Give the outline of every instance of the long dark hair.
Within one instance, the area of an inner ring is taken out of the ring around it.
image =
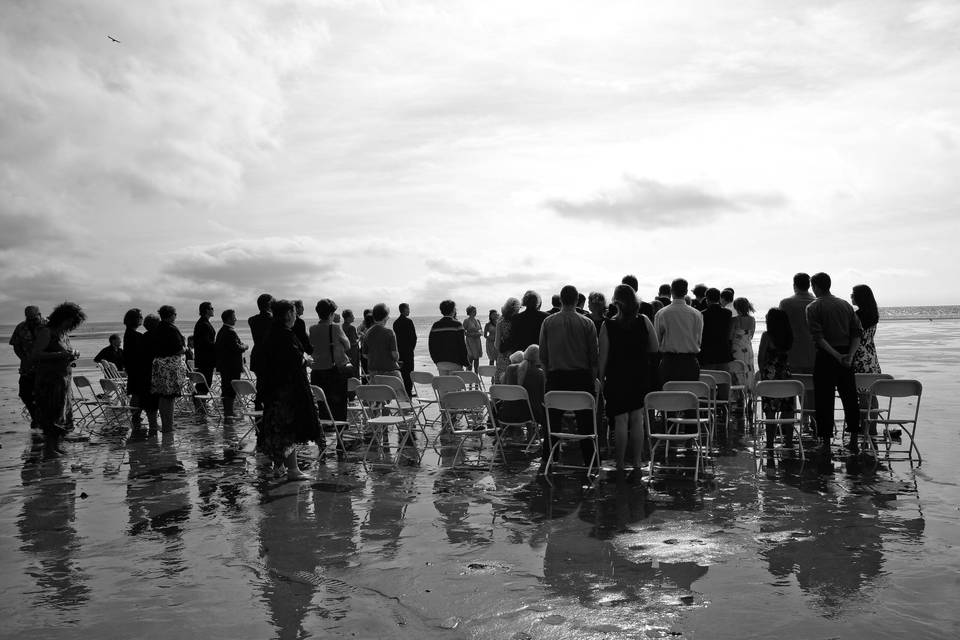
[[[778,308],[770,308],[766,315],[766,330],[773,344],[779,349],[785,351],[789,351],[793,345],[793,334],[788,315],[782,310]]]
[[[617,306],[617,313],[614,320],[620,323],[625,323],[637,317],[639,312],[639,304],[634,290],[630,285],[624,284],[620,284],[615,288],[612,298],[612,302]]]
[[[868,329],[878,324],[879,319],[878,306],[871,288],[868,285],[860,284],[853,287],[852,294],[853,304],[857,306],[856,314],[858,317],[864,330]]]
[[[72,302],[63,302],[54,309],[48,317],[48,326],[54,329],[58,329],[60,324],[64,324],[67,332],[71,332],[81,325],[87,318],[80,306]]]

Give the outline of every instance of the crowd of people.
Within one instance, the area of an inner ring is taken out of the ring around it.
[[[832,295],[830,275],[798,273],[793,280],[794,294],[767,311],[755,363],[753,341],[756,325],[752,303],[729,288],[690,286],[682,277],[661,286],[650,303],[639,298],[637,278],[629,274],[614,288],[609,304],[603,292],[582,293],[569,284],[552,297],[552,308],[543,312],[541,296],[533,290],[509,299],[481,325],[475,306],[467,307],[464,321],[458,320],[456,302],[444,299],[428,336],[429,354],[440,376],[463,370],[479,371],[484,349],[496,383],[521,385],[528,391],[536,422],[544,423],[544,393],[554,390],[599,392],[604,415],[613,428],[617,466],[624,467],[629,451],[636,467],[644,458],[644,397],[670,380],[698,380],[701,369],[732,371],[738,384],[749,387],[758,379],[787,379],[797,372],[814,375],[817,429],[827,456],[832,438],[834,393],[839,393],[851,435],[847,447],[856,452],[860,413],[854,373],[880,373],[874,338],[879,316],[872,289],[858,284],[852,291],[853,305]],[[324,447],[320,419],[347,420],[348,379],[380,375],[400,378],[409,397],[415,395],[411,374],[418,337],[407,303],[398,305],[399,316],[391,323],[389,306],[381,302],[364,311],[358,325],[352,312],[327,297],[316,302],[317,322],[307,328],[302,300],[277,300],[267,293],[257,299],[258,313],[247,319],[253,340],[248,366],[256,378],[256,407],[263,410],[257,446],[293,479],[304,477],[296,463],[296,445],[313,440]],[[243,377],[247,347],[238,336],[234,309],[222,311],[219,331],[212,326],[213,304],[203,301],[189,342],[176,326],[177,310],[167,304],[148,316],[133,308],[124,315],[125,335],[110,335],[109,345],[96,356],[125,371],[133,406],[132,427],[141,428],[144,413],[150,430],[168,432],[174,428],[174,401],[189,389],[187,355],[203,378],[195,392],[205,394],[217,371],[222,382]],[[28,307],[10,342],[21,362],[19,392],[35,427],[43,431],[47,454],[62,455],[61,439],[71,427],[71,370],[79,356],[68,337],[86,318],[80,306],[68,302],[57,306],[45,321],[36,307]],[[235,419],[235,390],[229,382],[221,385],[224,419]],[[793,410],[787,401],[764,400],[763,411],[769,416]],[[590,411],[576,412],[577,429],[585,434],[594,428]],[[323,389],[331,415],[315,401],[310,384]],[[593,441],[580,440],[584,461],[593,457]],[[550,443],[543,438],[544,458]]]

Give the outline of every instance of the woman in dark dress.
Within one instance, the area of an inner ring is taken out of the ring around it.
[[[515,350],[512,335],[512,323],[520,309],[520,302],[517,298],[509,297],[501,309],[501,314],[496,326],[495,339],[495,350],[498,356],[495,363],[496,371],[493,382],[498,383],[502,380],[507,368],[510,364],[510,358]]]
[[[125,313],[123,321],[126,328],[123,337],[123,352],[124,366],[127,373],[127,392],[131,399],[132,406],[136,407],[131,414],[131,425],[134,430],[141,426],[141,413],[146,410],[151,430],[156,430],[156,399],[150,392],[152,354],[148,354],[145,336],[136,330],[143,322],[143,316],[140,308],[132,308]]]
[[[151,391],[158,396],[159,413],[162,433],[172,432],[175,400],[183,393],[187,378],[187,369],[184,357],[186,349],[186,342],[184,336],[174,324],[177,316],[176,308],[166,304],[157,310],[161,321],[152,335],[153,358],[151,378]]]
[[[645,395],[653,389],[651,356],[658,352],[659,344],[652,324],[647,316],[639,314],[639,303],[631,286],[620,284],[614,291],[613,302],[617,307],[616,315],[601,325],[599,340],[599,375],[602,382],[608,415],[614,417],[616,464],[618,469],[623,469],[625,461],[629,426],[629,433],[633,443],[633,457],[634,467],[641,467],[644,448],[643,407]]]
[[[276,467],[286,466],[288,480],[297,480],[309,478],[297,466],[297,445],[316,440],[322,451],[324,444],[317,410],[306,373],[302,346],[292,330],[296,318],[293,304],[285,300],[277,300],[273,306],[273,323],[262,361],[260,393],[264,408],[263,418],[259,430],[257,447],[260,452],[270,457]]]
[[[33,359],[37,364],[34,392],[36,403],[36,420],[43,433],[45,454],[51,457],[58,457],[66,453],[61,444],[64,436],[73,427],[72,404],[72,370],[79,356],[79,351],[74,350],[68,336],[87,319],[80,306],[70,302],[64,302],[55,308],[48,318],[47,325],[40,329],[33,347]]]
[[[788,358],[789,352],[793,344],[793,334],[788,315],[780,308],[770,308],[765,316],[766,330],[762,333],[758,349],[758,377],[762,380],[787,380],[792,378]],[[778,413],[787,414],[783,417],[793,417],[795,406],[793,398],[762,398],[763,415],[768,419],[775,419]],[[766,428],[766,449],[773,449],[777,427],[769,424]],[[784,447],[789,448],[793,446],[793,429],[783,429]]]

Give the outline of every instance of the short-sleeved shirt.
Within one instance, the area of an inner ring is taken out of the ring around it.
[[[815,345],[821,337],[831,346],[835,348],[845,348],[851,345],[854,338],[859,338],[862,332],[861,324],[851,304],[830,294],[817,298],[806,307],[807,322]]]
[[[659,341],[661,353],[678,353],[695,354],[699,353],[703,328],[703,317],[701,313],[681,299],[676,299],[656,313],[654,320],[654,326]]]
[[[399,369],[399,365],[392,353],[398,351],[396,335],[393,330],[382,325],[376,324],[366,332],[363,349],[367,356],[368,368],[372,371],[393,371]]]

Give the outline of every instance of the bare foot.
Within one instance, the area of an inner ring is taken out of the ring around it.
[[[298,469],[295,470],[291,469],[287,471],[287,481],[296,481],[305,480],[309,479],[309,476]]]

